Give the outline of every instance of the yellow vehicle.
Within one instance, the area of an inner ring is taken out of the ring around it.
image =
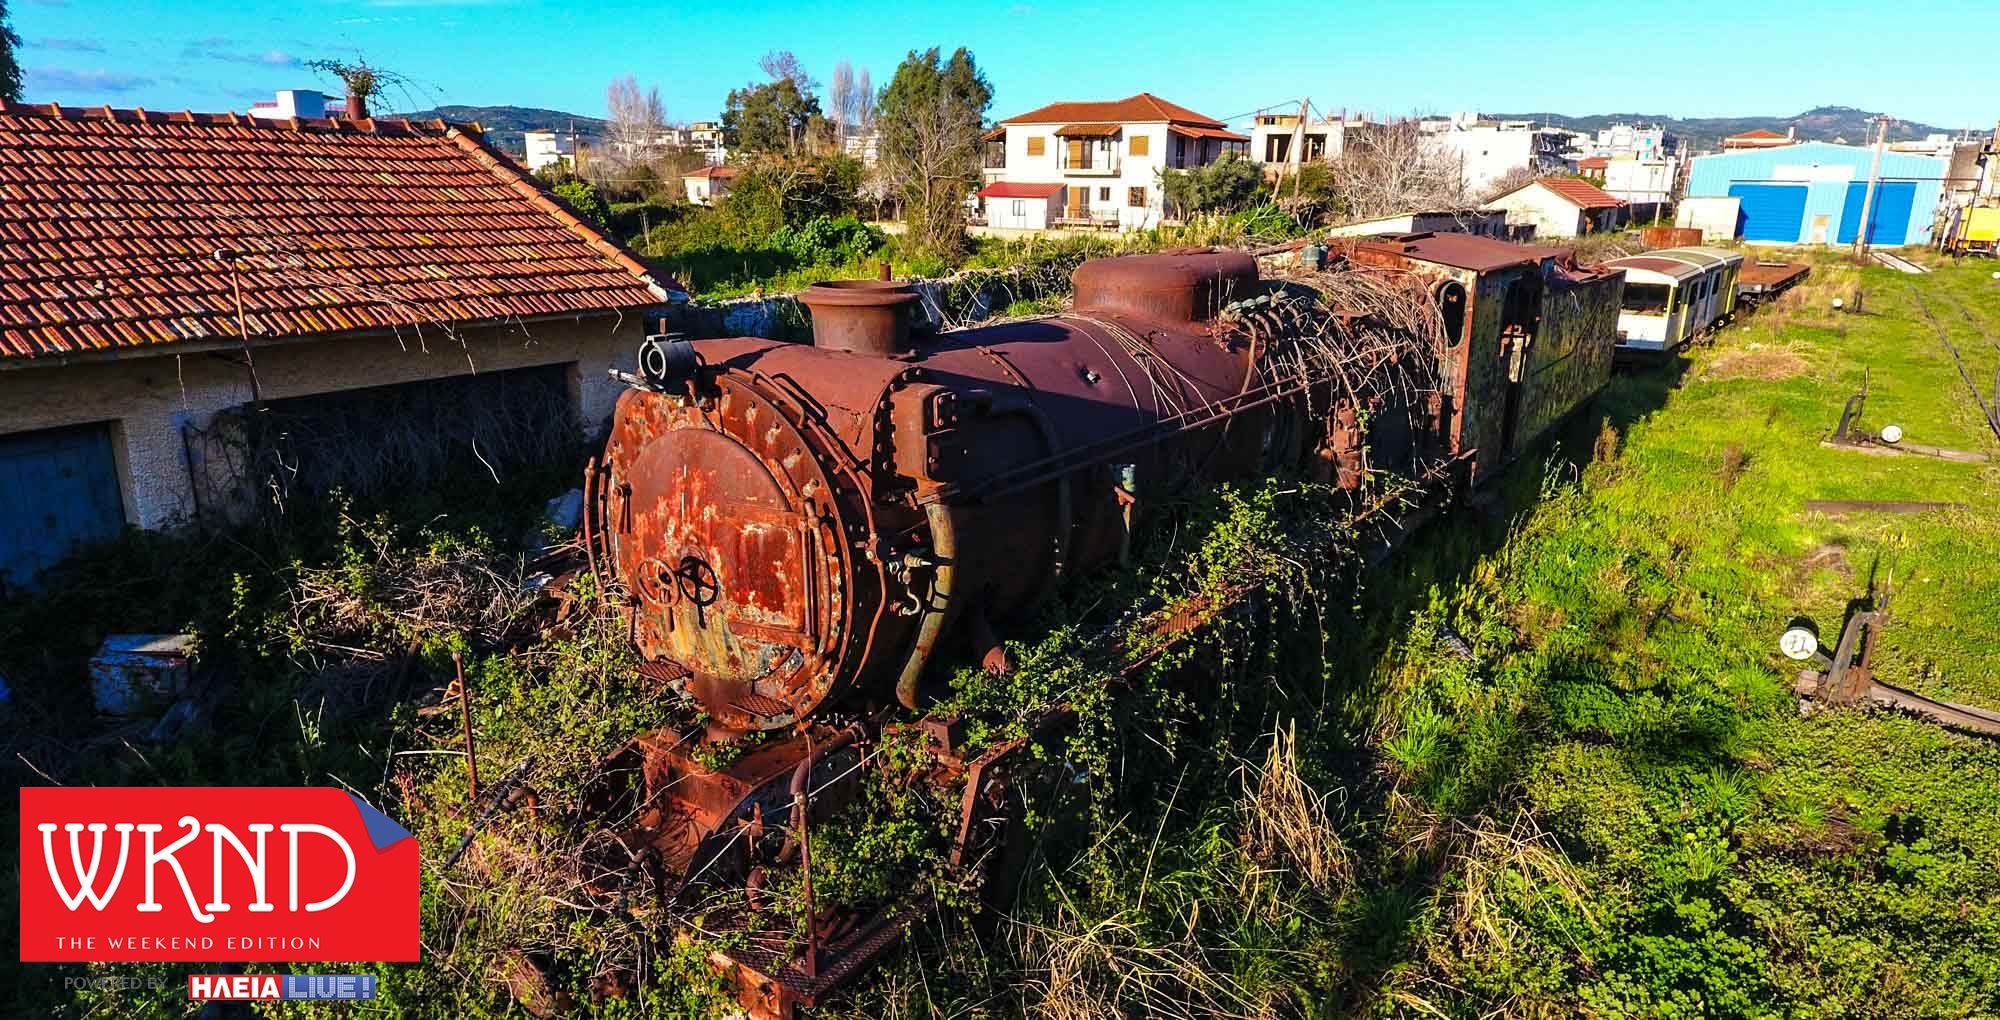
[[[1939,250],[1951,255],[1981,254],[1993,257],[2000,248],[2000,207],[1970,207],[1953,210],[1947,229],[1940,234]]]

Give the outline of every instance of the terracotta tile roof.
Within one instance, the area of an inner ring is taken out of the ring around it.
[[[1170,133],[1192,138],[1218,139],[1226,141],[1249,142],[1250,137],[1218,128],[1200,127],[1187,127],[1179,125],[1172,125],[1168,128]]]
[[[1607,169],[1610,161],[1607,157],[1597,156],[1580,159],[1577,164],[1579,169]]]
[[[1731,139],[1786,139],[1786,135],[1767,129],[1754,129],[1728,136]]]
[[[434,324],[519,319],[629,309],[661,300],[643,264],[561,207],[469,129],[433,122],[250,119],[244,116],[0,104],[0,360],[250,335],[255,340]],[[236,301],[240,285],[243,329],[239,330]]]
[[[1063,191],[1065,185],[1060,184],[1021,182],[994,182],[977,191],[977,196],[983,198],[1041,198],[1045,199]]]
[[[1000,124],[1029,123],[1113,122],[1167,122],[1203,127],[1221,128],[1225,126],[1222,122],[1164,100],[1149,93],[1141,93],[1118,101],[1058,102],[1003,120]]]
[[[739,168],[727,165],[710,165],[689,173],[683,176],[695,178],[722,179],[731,178],[738,175]]]
[[[1624,201],[1605,192],[1589,182],[1574,178],[1560,178],[1546,177],[1536,179],[1533,183],[1544,187],[1583,209],[1610,208],[1624,205]]]

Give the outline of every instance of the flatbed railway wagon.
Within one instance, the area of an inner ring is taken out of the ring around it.
[[[1658,356],[1676,351],[1730,318],[1737,304],[1736,284],[1745,260],[1740,253],[1714,247],[1692,247],[1657,250],[1607,261],[1603,268],[1624,270],[1626,283],[1617,326],[1616,354],[1624,358]]]

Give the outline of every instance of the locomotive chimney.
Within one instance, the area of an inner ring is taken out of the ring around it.
[[[815,283],[798,298],[811,312],[815,347],[883,357],[896,356],[910,351],[911,308],[920,297],[910,285],[892,281],[844,280]]]

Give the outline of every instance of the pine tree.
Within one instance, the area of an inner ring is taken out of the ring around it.
[[[19,101],[21,94],[21,70],[15,56],[15,50],[20,44],[20,39],[12,30],[8,20],[6,0],[0,0],[0,98],[9,101]]]

